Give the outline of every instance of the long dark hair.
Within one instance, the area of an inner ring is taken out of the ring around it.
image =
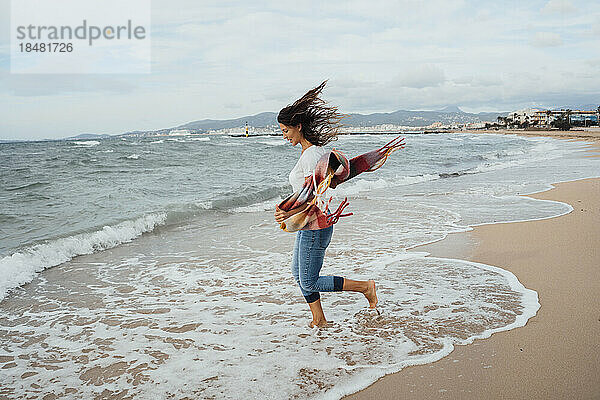
[[[319,97],[319,95],[325,86],[327,79],[315,88],[310,90],[304,95],[292,104],[285,107],[279,112],[277,119],[279,123],[289,126],[294,126],[301,124],[301,132],[305,139],[314,145],[322,146],[334,140],[337,140],[338,130],[342,125],[338,122],[345,116],[339,113],[337,107],[331,106]]]

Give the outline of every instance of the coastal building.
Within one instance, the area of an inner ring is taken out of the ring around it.
[[[569,121],[572,125],[581,126],[588,126],[597,125],[600,119],[599,110],[594,111],[590,111],[574,110],[569,115]]]
[[[469,129],[483,129],[486,127],[486,123],[484,122],[472,122],[474,123],[470,123],[466,124],[466,128]]]
[[[532,125],[550,127],[553,121],[563,115],[566,115],[570,124],[575,125],[589,126],[590,125],[598,125],[599,118],[598,114],[598,110],[591,111],[581,110],[568,110],[562,109],[560,110],[551,110],[539,111],[533,114],[531,118]]]
[[[550,126],[551,122],[555,119],[552,115],[551,111],[541,110],[539,110],[534,112],[531,116],[531,121],[532,125],[539,126]]]
[[[531,124],[533,116],[542,111],[544,111],[540,109],[532,108],[525,109],[516,111],[509,113],[507,117],[514,122],[522,124],[527,122]]]
[[[168,135],[171,136],[182,136],[191,134],[191,132],[189,130],[185,129],[173,129],[169,131]]]
[[[578,126],[588,126],[597,125],[600,120],[600,107],[595,110],[577,110],[563,109],[547,110],[530,108],[509,113],[506,118],[511,121],[521,124],[526,123],[530,126],[549,128],[556,119],[562,116],[566,116],[568,119],[570,124]]]

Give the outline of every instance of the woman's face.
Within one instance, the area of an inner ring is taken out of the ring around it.
[[[292,146],[296,146],[302,140],[303,136],[301,132],[301,125],[299,124],[296,126],[289,126],[279,123],[284,139],[288,140],[292,145]]]

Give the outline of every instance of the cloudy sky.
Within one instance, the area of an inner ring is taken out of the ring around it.
[[[330,79],[323,97],[340,107],[342,112],[388,112],[400,109],[430,110],[456,104],[466,111],[508,111],[535,105],[551,107],[569,104],[600,104],[600,7],[588,1],[551,0],[531,1],[472,1],[436,0],[264,1],[152,0],[152,73],[144,75],[109,74],[81,75],[27,75],[10,73],[10,0],[0,0],[0,139],[58,138],[84,133],[121,133],[127,131],[165,128],[200,119],[227,119],[269,111],[277,111],[325,79]]]

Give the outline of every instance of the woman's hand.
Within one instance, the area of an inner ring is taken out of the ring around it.
[[[310,205],[310,203],[306,203],[294,209],[287,211],[280,209],[277,205],[274,213],[275,217],[275,220],[279,223],[283,222],[285,220],[290,217],[307,209]]]
[[[276,222],[281,223],[285,220],[290,216],[292,215],[276,206],[276,208],[274,214]]]

